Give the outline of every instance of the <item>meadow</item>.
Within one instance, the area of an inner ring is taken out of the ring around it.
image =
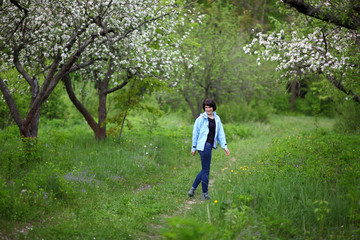
[[[199,154],[194,157],[190,154],[192,126],[192,120],[185,119],[179,114],[166,114],[150,125],[145,125],[141,116],[131,117],[134,126],[131,130],[125,129],[120,140],[118,135],[109,135],[105,141],[96,141],[85,123],[79,120],[48,120],[41,123],[37,142],[20,140],[17,127],[9,127],[0,132],[0,239],[360,239],[360,135],[334,132],[334,119],[316,117],[272,115],[267,123],[253,122],[224,124],[230,153],[227,157],[221,149],[214,150],[211,168],[209,193],[213,199],[206,201],[200,201],[201,190],[197,190],[194,199],[187,198],[187,192],[200,168]]]

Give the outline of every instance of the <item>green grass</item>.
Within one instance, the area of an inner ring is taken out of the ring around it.
[[[10,128],[1,132],[0,167],[1,174],[0,191],[0,238],[21,239],[319,239],[359,239],[360,201],[359,136],[333,133],[332,128],[334,121],[330,119],[296,116],[272,116],[267,124],[254,122],[224,125],[231,154],[227,157],[222,150],[214,150],[210,176],[211,184],[209,191],[213,200],[200,202],[200,189],[193,200],[188,199],[186,194],[200,168],[198,153],[194,158],[190,153],[192,125],[183,116],[167,115],[143,129],[142,117],[130,117],[133,128],[124,132],[121,140],[116,136],[109,136],[106,141],[98,142],[82,121],[74,122],[52,121],[42,124],[37,146],[29,145],[39,151],[31,155],[18,138],[16,128]]]

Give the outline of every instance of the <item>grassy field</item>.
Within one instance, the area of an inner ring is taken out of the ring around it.
[[[272,116],[269,123],[255,123],[225,124],[225,129],[231,156],[226,156],[222,150],[214,150],[211,168],[209,193],[213,199],[205,202],[200,201],[201,187],[192,200],[187,197],[187,192],[200,168],[199,154],[194,157],[190,154],[192,124],[174,115],[163,117],[151,125],[145,126],[140,118],[133,118],[134,128],[123,133],[121,141],[117,136],[109,136],[106,141],[97,142],[84,123],[76,122],[53,121],[42,123],[37,145],[30,141],[22,145],[17,128],[8,128],[0,133],[1,176],[0,183],[0,239],[360,239],[360,136],[339,134],[333,131],[334,121],[330,119],[296,116]]]

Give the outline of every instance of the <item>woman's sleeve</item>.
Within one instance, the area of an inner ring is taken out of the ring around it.
[[[225,134],[221,121],[221,119],[219,119],[218,137],[218,139],[217,139],[221,146],[221,148],[225,149],[227,148],[227,144]]]
[[[200,129],[198,128],[200,128],[199,124],[200,120],[198,117],[195,121],[193,128],[192,142],[192,146],[191,151],[196,151],[197,142]]]

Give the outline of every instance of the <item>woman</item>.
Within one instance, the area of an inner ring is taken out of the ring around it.
[[[219,116],[214,111],[216,110],[216,106],[215,102],[211,99],[206,99],[203,103],[203,108],[205,112],[200,115],[195,121],[193,129],[193,133],[191,154],[195,157],[196,150],[199,152],[201,159],[202,170],[198,173],[192,186],[188,193],[188,197],[193,197],[196,189],[201,181],[202,185],[202,195],[201,200],[206,200],[210,199],[208,192],[209,175],[210,169],[212,148],[217,149],[217,142],[219,142],[221,147],[225,150],[226,155],[229,155],[229,150],[227,149],[227,145],[225,135],[221,121]]]

